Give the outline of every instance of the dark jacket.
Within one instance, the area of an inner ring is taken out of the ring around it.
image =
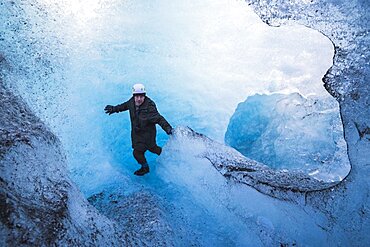
[[[170,134],[172,129],[171,125],[167,122],[165,118],[158,112],[155,104],[150,98],[146,96],[144,101],[137,109],[135,105],[134,97],[131,97],[128,101],[116,106],[114,106],[113,111],[116,112],[120,112],[129,110],[130,117],[131,123],[131,132],[132,148],[141,151],[145,151],[157,145],[156,142],[156,124],[159,124],[164,131],[168,134]]]

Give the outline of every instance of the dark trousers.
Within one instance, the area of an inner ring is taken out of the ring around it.
[[[145,151],[141,151],[134,149],[133,151],[133,155],[135,159],[136,159],[138,163],[142,165],[147,164],[147,161],[144,154],[145,154]],[[150,147],[149,151],[158,155],[160,155],[162,151],[162,148],[158,146],[155,146],[151,148]]]

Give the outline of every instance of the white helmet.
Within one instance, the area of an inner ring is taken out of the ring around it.
[[[133,95],[138,94],[146,94],[146,92],[145,88],[143,84],[135,84],[134,86],[133,84],[132,91]]]

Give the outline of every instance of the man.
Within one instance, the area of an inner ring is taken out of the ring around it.
[[[143,84],[135,84],[132,89],[133,96],[128,101],[116,106],[108,105],[105,108],[105,113],[110,114],[129,110],[131,125],[131,138],[134,157],[141,166],[134,174],[140,176],[144,175],[149,172],[149,166],[145,157],[144,153],[148,150],[153,153],[160,155],[163,149],[156,144],[156,124],[159,124],[164,131],[169,135],[172,134],[172,127],[166,120],[157,110],[155,103],[150,98],[146,96],[146,91]]]

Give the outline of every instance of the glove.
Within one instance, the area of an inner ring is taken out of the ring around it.
[[[173,128],[172,128],[168,130],[167,133],[168,135],[172,135],[174,132]]]
[[[114,106],[110,105],[107,105],[104,110],[105,110],[105,113],[111,115],[113,112],[114,114]]]

